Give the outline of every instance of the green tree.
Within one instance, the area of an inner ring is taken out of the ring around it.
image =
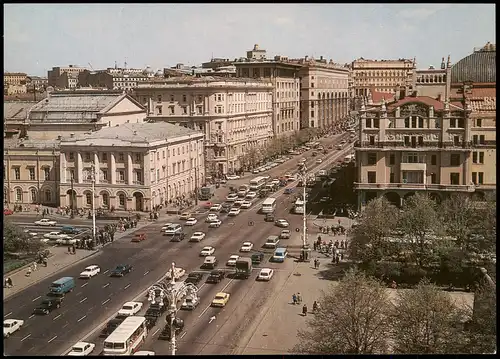
[[[377,281],[356,270],[350,270],[337,286],[332,286],[330,290],[323,293],[320,303],[320,310],[313,318],[307,321],[307,329],[298,331],[299,343],[292,349],[292,353],[327,354],[373,354],[386,353],[388,348],[389,317],[390,305],[386,289]]]
[[[34,254],[41,250],[44,246],[42,242],[36,239],[32,239],[17,226],[12,223],[4,216],[3,249],[4,253],[15,253],[30,254]]]
[[[414,290],[398,290],[391,321],[393,344],[393,352],[407,354],[439,354],[462,353],[466,352],[465,345],[466,339],[464,334],[463,325],[470,316],[470,310],[458,307],[448,293],[441,290],[424,279]]]

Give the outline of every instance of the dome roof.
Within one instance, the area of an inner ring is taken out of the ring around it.
[[[496,83],[496,46],[489,43],[486,46],[457,62],[451,69],[451,83],[461,83],[466,81],[470,81],[474,83]]]
[[[155,76],[163,76],[163,71],[159,69],[158,69],[155,74]]]

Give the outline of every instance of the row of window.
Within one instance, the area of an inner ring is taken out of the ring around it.
[[[424,184],[424,171],[402,171],[402,183]],[[472,177],[472,182],[476,184],[483,184],[484,172],[473,172]],[[449,184],[452,185],[460,185],[460,173],[450,173]],[[368,183],[377,183],[376,172],[374,171],[367,171],[367,177]],[[430,184],[438,184],[437,177],[437,173],[430,173]],[[389,183],[397,183],[395,173],[391,172],[389,177]]]
[[[91,152],[87,152],[82,154],[82,157],[85,162],[89,162],[93,161],[93,158]],[[103,162],[108,161],[108,153],[104,152],[98,154],[98,159]],[[119,162],[124,162],[125,160],[125,154],[123,153],[118,153],[118,156],[114,159]],[[73,152],[69,152],[68,157],[69,161],[74,161],[77,154],[77,153]],[[136,153],[134,157],[135,162],[141,162],[142,158],[142,154]]]
[[[404,136],[403,138],[404,142],[404,146],[415,147],[424,145],[424,136]],[[472,139],[472,143],[476,145],[481,144],[485,144],[485,135],[473,135]],[[460,136],[456,135],[453,138],[453,146],[461,146]],[[369,141],[369,145],[374,146],[376,141],[376,137],[377,136],[373,135],[368,136]]]
[[[164,160],[165,159],[167,155],[170,159],[171,156],[174,157],[177,155],[181,155],[181,151],[183,155],[189,151],[191,152],[194,150],[196,151],[198,147],[196,143],[189,143],[189,145],[181,146],[176,149],[172,149],[172,151],[169,149],[165,150],[164,148],[161,152],[161,156]],[[150,156],[150,161],[152,162],[154,161],[155,153],[151,151]],[[156,159],[160,161],[160,151],[156,151]]]
[[[36,175],[36,168],[34,167],[28,167],[28,179],[32,181],[37,180]],[[13,168],[13,179],[16,180],[21,180],[21,168],[20,166],[16,166],[14,167]],[[43,167],[41,173],[42,171],[42,178],[45,180],[50,180],[50,168],[48,167]],[[4,174],[5,172],[5,166],[4,168]]]
[[[402,163],[426,163],[426,155],[417,153],[402,153]],[[473,152],[473,164],[484,164],[484,152]],[[450,166],[457,166],[461,165],[461,154],[450,154]],[[368,165],[376,165],[377,161],[377,153],[369,152],[367,156],[368,158]],[[396,157],[394,153],[390,153],[389,156],[389,165],[395,165],[396,161]],[[437,155],[431,155],[431,165],[437,165]]]
[[[42,202],[47,203],[51,203],[52,201],[52,192],[48,189],[44,190],[43,192],[43,200],[41,200],[42,198],[39,198],[37,189],[33,188],[29,189],[30,201],[32,203],[38,203]],[[24,197],[23,190],[20,188],[16,188],[15,191],[15,201],[21,203],[25,202],[24,201]],[[6,193],[4,193],[4,196],[6,196],[4,200],[7,198]]]
[[[99,182],[105,182],[109,181],[109,171],[106,169],[101,169],[100,172]],[[117,170],[116,173],[116,183],[124,183],[126,176],[124,170]],[[133,171],[133,182],[141,183],[143,180],[142,171]],[[76,179],[76,174],[75,169],[67,169],[67,178],[72,179]],[[84,182],[90,182],[92,179],[90,175],[83,179]],[[90,167],[89,169],[84,169],[83,173],[91,173]]]

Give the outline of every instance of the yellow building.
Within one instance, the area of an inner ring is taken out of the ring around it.
[[[9,85],[26,85],[27,81],[27,74],[25,73],[4,73],[4,86]]]

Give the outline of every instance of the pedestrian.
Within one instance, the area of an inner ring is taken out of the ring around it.
[[[304,304],[302,310],[303,316],[307,316],[307,313],[308,309],[306,304]]]
[[[317,243],[315,242],[314,241],[313,246],[314,251],[318,250],[317,249]]]
[[[391,285],[392,289],[397,289],[397,283],[393,280]]]
[[[75,254],[76,254],[76,247],[73,243],[72,249],[72,253]]]
[[[35,262],[33,262],[33,271],[36,271],[37,269],[37,263]]]
[[[300,305],[302,302],[302,298],[300,292],[298,292],[297,295],[297,301]]]
[[[9,283],[8,278],[5,278],[4,283],[4,288],[8,288]]]
[[[8,277],[7,280],[7,284],[9,288],[13,287],[13,283],[11,277]]]
[[[32,270],[31,266],[30,266],[27,271],[25,275],[26,277],[30,277],[30,276],[32,272]]]
[[[71,247],[68,246],[68,254],[71,254]]]
[[[297,297],[295,293],[292,295],[292,301],[294,305],[297,304]]]

